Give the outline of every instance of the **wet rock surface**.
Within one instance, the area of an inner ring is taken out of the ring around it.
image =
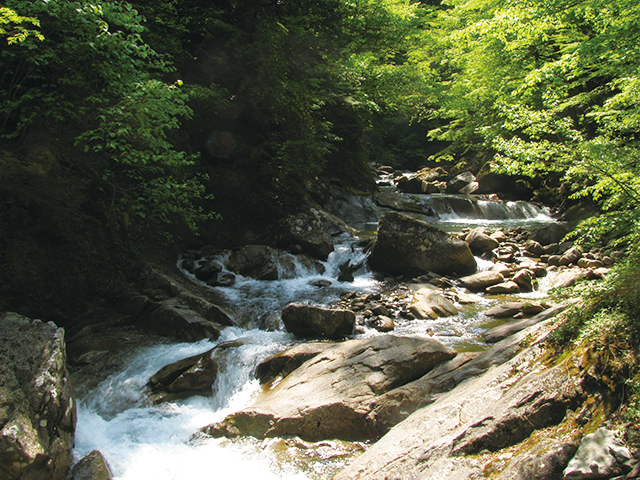
[[[271,389],[260,394],[253,405],[229,416],[223,422],[205,427],[202,432],[213,437],[226,436],[251,435],[259,438],[290,435],[296,435],[308,440],[332,439],[361,440],[375,438],[377,433],[373,425],[366,417],[375,399],[390,390],[420,377],[441,363],[454,357],[456,352],[433,340],[422,340],[385,335],[369,339],[345,341],[325,350],[304,363]]]
[[[213,357],[214,348],[202,353],[186,358],[165,366],[151,377],[148,384],[151,391],[149,397],[152,402],[157,403],[181,399],[196,395],[212,396],[212,387],[216,379],[218,371],[217,363]]]
[[[73,468],[69,480],[112,480],[112,476],[111,471],[104,457],[100,451],[94,450],[81,459]]]

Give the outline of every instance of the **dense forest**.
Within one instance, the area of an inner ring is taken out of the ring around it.
[[[445,162],[453,171],[490,169],[535,186],[533,200],[557,206],[580,200],[596,204],[602,213],[583,223],[576,234],[581,242],[629,246],[628,261],[609,282],[592,293],[592,312],[615,311],[630,342],[638,342],[637,228],[640,194],[640,8],[635,0],[450,0],[446,1],[372,0],[173,0],[161,3],[149,1],[6,0],[0,10],[0,306],[72,311],[83,308],[90,297],[104,290],[127,266],[145,258],[174,253],[172,245],[232,242],[233,231],[266,228],[271,222],[320,197],[332,182],[358,193],[373,190],[370,162],[408,169]]]

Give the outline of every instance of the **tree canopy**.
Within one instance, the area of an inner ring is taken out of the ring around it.
[[[442,159],[472,158],[479,166],[486,162],[497,172],[520,175],[563,186],[561,198],[592,198],[605,213],[582,230],[588,240],[606,235],[624,240],[635,228],[640,197],[638,164],[640,9],[634,0],[348,0],[172,0],[168,2],[104,0],[6,0],[0,10],[0,211],[2,282],[17,288],[47,279],[57,268],[51,253],[64,250],[81,264],[152,244],[163,245],[171,234],[190,230],[211,242],[221,238],[222,224],[261,227],[303,205],[309,197],[319,198],[331,180],[358,191],[373,189],[368,163],[372,160],[415,166]]]

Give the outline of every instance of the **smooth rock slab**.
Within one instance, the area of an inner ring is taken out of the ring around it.
[[[484,451],[495,452],[523,441],[534,431],[560,423],[568,410],[576,408],[584,398],[581,376],[572,371],[573,358],[551,368],[538,361],[545,350],[537,341],[504,364],[489,370],[482,376],[462,383],[427,406],[417,411],[393,428],[350,465],[335,476],[333,480],[428,479],[466,480],[486,477],[483,463],[477,460],[477,455]],[[545,333],[541,329],[536,337]]]
[[[481,290],[487,287],[504,282],[505,278],[501,272],[494,270],[488,270],[460,278],[459,281],[465,288],[472,290]]]
[[[215,437],[248,435],[260,438],[293,435],[312,441],[328,439],[363,440],[377,438],[377,432],[373,422],[366,417],[378,397],[391,390],[421,377],[439,364],[456,356],[455,351],[432,339],[416,339],[386,335],[367,339],[347,341],[336,345],[313,357],[274,386],[272,390],[261,393],[253,405],[231,415],[220,423],[203,428],[202,432]]]

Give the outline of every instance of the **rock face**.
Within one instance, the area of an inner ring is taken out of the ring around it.
[[[482,376],[459,384],[456,388],[440,396],[432,403],[414,413],[395,427],[352,464],[336,476],[334,480],[359,479],[456,479],[485,478],[485,473],[495,459],[491,453],[522,442],[534,431],[556,425],[562,421],[569,410],[577,407],[583,398],[582,376],[575,375],[574,358],[550,367],[536,360],[546,351],[541,344],[536,342],[504,364],[489,370]],[[496,475],[496,478],[521,478]]]
[[[299,245],[305,253],[321,260],[326,260],[328,256],[333,250],[333,236],[348,231],[348,227],[341,221],[325,212],[320,211],[312,208],[309,212],[288,217],[281,222],[278,227],[278,236],[276,243],[286,248],[292,245]]]
[[[71,451],[73,444],[76,418],[75,405],[66,365],[66,356],[64,340],[64,330],[52,324],[30,319],[14,313],[5,313],[0,316],[0,478],[11,480],[16,479],[43,479],[62,480],[66,478],[72,458]]]
[[[356,317],[355,313],[351,311],[342,309],[333,309],[307,305],[293,304],[289,304],[282,312],[282,319],[287,331],[301,338],[319,338],[338,339],[352,334],[355,325]]]
[[[293,435],[312,441],[327,439],[362,440],[375,438],[377,433],[373,424],[367,417],[376,398],[388,391],[422,376],[437,365],[454,357],[456,352],[434,340],[422,340],[385,335],[363,340],[353,340],[337,344],[316,355],[286,377],[271,390],[261,393],[253,405],[229,416],[223,422],[205,427],[203,433],[214,436],[227,436],[250,435],[258,438]]]
[[[112,480],[111,472],[105,459],[100,451],[94,450],[81,459],[74,467],[69,480]]]
[[[622,445],[614,432],[605,428],[600,428],[595,432],[584,437],[583,438],[575,456],[571,460],[564,471],[564,478],[568,480],[572,480],[596,478],[608,478],[620,472],[620,468],[622,463],[630,460],[631,456],[629,450]]]
[[[149,385],[152,391],[151,400],[157,403],[185,398],[195,395],[212,396],[212,386],[217,376],[218,370],[216,362],[212,357],[214,348],[203,353],[186,358],[165,366],[150,378]]]
[[[456,274],[461,275],[474,273],[477,267],[475,259],[466,242],[453,237],[446,233],[426,223],[395,212],[385,212],[380,219],[377,236],[371,251],[370,262],[373,269],[395,275],[416,276],[432,272],[442,275]]]

